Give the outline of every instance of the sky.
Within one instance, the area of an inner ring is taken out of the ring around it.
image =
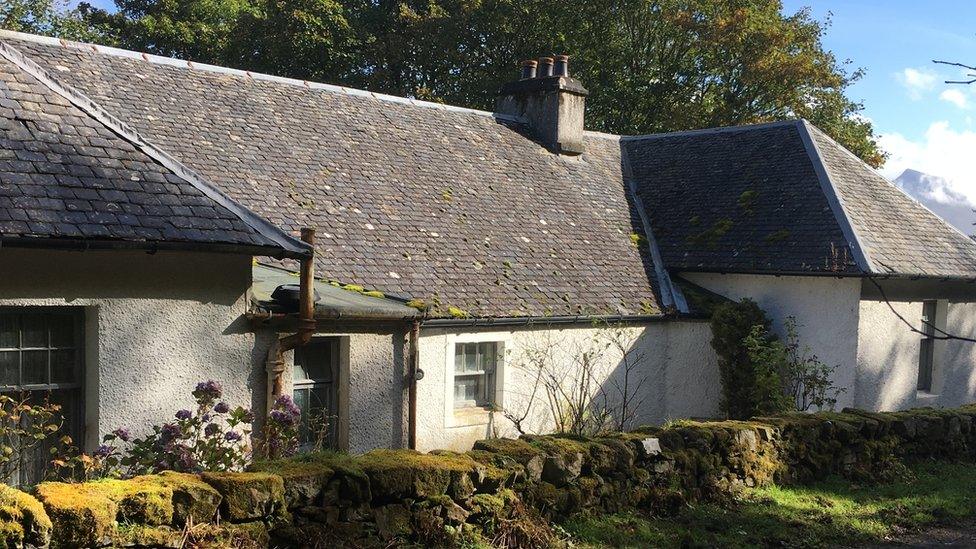
[[[947,178],[950,188],[964,194],[976,205],[976,84],[970,86],[945,84],[944,79],[965,79],[965,69],[932,64],[933,58],[976,65],[976,1],[955,0],[784,0],[784,10],[790,14],[808,5],[816,19],[823,20],[829,15],[832,23],[824,39],[825,46],[841,60],[852,60],[851,67],[865,68],[866,76],[849,90],[849,97],[864,103],[864,113],[873,123],[882,146],[891,155],[881,172],[892,179],[908,168]]]
[[[964,78],[968,70],[932,64],[934,58],[976,65],[976,0],[783,0],[785,13],[792,13],[809,6],[814,18],[822,21],[829,17],[831,22],[824,39],[825,47],[833,52],[839,60],[851,60],[851,68],[860,67],[866,71],[864,78],[849,90],[850,97],[865,104],[864,115],[872,121],[889,158],[881,171],[886,177],[895,178],[907,167],[945,178],[952,189],[966,196],[976,206],[976,84],[970,86],[945,84],[943,80]],[[94,5],[113,9],[113,0],[87,0]]]

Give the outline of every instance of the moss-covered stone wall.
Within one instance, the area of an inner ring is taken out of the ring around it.
[[[643,428],[630,433],[588,439],[548,436],[482,440],[466,453],[439,451],[426,454],[405,450],[377,450],[358,456],[322,453],[254,465],[248,473],[161,474],[124,480],[103,480],[79,484],[43,483],[29,494],[5,487],[0,493],[0,535],[7,546],[95,547],[102,546],[155,547],[178,546],[183,539],[242,547],[339,545],[382,548],[398,540],[444,546],[461,537],[503,538],[510,545],[534,545],[545,533],[533,527],[583,511],[610,512],[632,508],[666,511],[690,500],[727,497],[743,486],[803,482],[834,473],[862,480],[896,474],[905,461],[921,459],[972,460],[976,455],[976,405],[948,410],[921,409],[891,413],[869,413],[851,409],[840,413],[796,414],[748,421],[678,422],[662,428]]]

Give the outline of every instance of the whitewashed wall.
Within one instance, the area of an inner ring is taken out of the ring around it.
[[[420,364],[426,375],[418,384],[418,446],[420,450],[444,449],[469,450],[473,442],[489,435],[514,436],[518,433],[501,412],[490,413],[482,409],[455,409],[453,405],[453,363],[455,342],[500,341],[504,349],[496,402],[503,408],[516,412],[526,409],[535,377],[523,360],[526,349],[554,349],[557,358],[571,365],[569,358],[598,338],[600,330],[586,325],[552,329],[539,327],[479,332],[425,328],[420,339]],[[667,322],[627,328],[623,332],[625,339],[633,344],[643,358],[644,367],[632,379],[644,378],[639,413],[633,424],[661,423],[671,418],[690,417],[712,417],[718,413],[719,387],[718,372],[714,354],[710,347],[710,331],[706,322]],[[524,424],[529,432],[549,432],[553,426],[552,417],[540,391]],[[602,355],[597,368],[608,391],[613,391],[612,379],[621,379],[620,353],[607,350]]]
[[[829,366],[837,366],[833,378],[834,386],[848,389],[838,397],[837,410],[855,403],[855,383],[858,346],[858,323],[861,280],[854,278],[810,277],[695,273],[683,273],[683,277],[707,289],[735,300],[747,297],[757,302],[774,321],[774,330],[783,335],[783,323],[790,315],[797,319],[799,341]]]
[[[251,275],[251,257],[216,254],[117,252],[68,252],[6,249],[0,250],[0,305],[65,306],[84,307],[86,323],[86,441],[90,448],[103,434],[118,427],[130,427],[134,434],[143,432],[152,424],[169,419],[177,408],[192,406],[191,390],[199,380],[213,379],[222,381],[227,401],[233,404],[251,405],[251,388],[264,387],[259,373],[252,368],[254,337],[243,318]]]
[[[891,311],[891,307],[885,301],[866,299],[861,304],[858,351],[857,406],[873,410],[893,410],[921,406],[950,407],[976,401],[976,344],[962,341],[935,342],[932,392],[917,392],[919,360],[920,335],[915,333]],[[946,309],[946,332],[972,338],[976,336],[976,303],[943,302]],[[921,329],[922,301],[892,301],[890,305],[916,329]]]
[[[341,426],[336,426],[350,453],[361,453],[377,448],[397,448],[406,445],[405,407],[406,403],[406,387],[403,377],[404,368],[405,326],[389,327],[377,325],[374,333],[354,332],[336,329],[318,332],[315,337],[335,337],[340,339],[340,360],[339,410]],[[294,352],[285,354],[286,363],[285,392],[291,393]],[[259,338],[258,349],[265,353],[272,333],[263,331]],[[264,396],[255,397],[262,402],[255,407],[262,409]]]

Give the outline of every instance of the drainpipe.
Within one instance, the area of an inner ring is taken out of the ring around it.
[[[408,341],[409,351],[409,361],[408,374],[409,378],[408,395],[408,448],[415,450],[416,446],[417,424],[417,382],[422,376],[419,369],[419,350],[418,346],[421,321],[415,319],[412,323]]]
[[[266,364],[267,378],[267,412],[270,413],[275,400],[283,393],[284,353],[305,345],[310,342],[316,329],[316,323],[314,317],[314,250],[313,255],[301,260],[300,285],[299,318],[298,332],[275,340],[269,349]],[[314,248],[314,240],[315,230],[311,228],[302,228],[300,239]]]

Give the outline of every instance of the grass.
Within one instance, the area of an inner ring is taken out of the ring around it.
[[[976,464],[924,463],[911,467],[897,482],[859,486],[837,477],[804,487],[772,487],[750,490],[735,502],[726,505],[704,504],[687,507],[675,516],[657,517],[629,514],[583,517],[570,520],[565,527],[579,547],[594,549],[609,547],[672,547],[683,546],[760,547],[779,546],[802,547],[849,546],[881,541],[891,536],[939,524],[952,523],[976,514]]]

